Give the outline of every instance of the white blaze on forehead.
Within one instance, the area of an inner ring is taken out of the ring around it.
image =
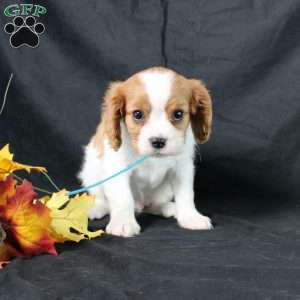
[[[174,74],[170,71],[147,71],[140,74],[139,77],[141,81],[145,87],[151,106],[152,110],[159,109],[163,109],[168,100],[170,96],[172,85],[174,78]]]
[[[139,79],[143,85],[151,107],[150,113],[145,123],[141,128],[138,140],[138,145],[139,151],[143,154],[152,155],[155,150],[151,143],[151,139],[155,137],[162,137],[166,139],[166,146],[159,152],[166,155],[178,153],[184,144],[184,138],[183,131],[178,129],[171,124],[165,108],[171,95],[172,89],[176,75],[172,71],[156,70],[150,70],[139,74]]]

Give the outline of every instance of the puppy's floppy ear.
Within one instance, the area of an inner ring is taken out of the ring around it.
[[[125,97],[122,90],[122,82],[112,82],[107,90],[105,94],[104,101],[104,113],[103,117],[104,127],[105,133],[108,139],[108,141],[112,148],[116,151],[120,148],[122,142],[121,137],[121,128],[120,124],[121,120],[124,116],[125,112]]]
[[[203,83],[199,80],[194,79],[190,79],[189,82],[191,86],[192,93],[190,105],[191,124],[194,136],[197,143],[202,144],[206,142],[209,138],[211,132],[212,120],[212,105],[211,98],[207,89]]]

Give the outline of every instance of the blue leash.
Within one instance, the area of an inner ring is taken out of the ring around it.
[[[144,162],[148,157],[149,156],[143,156],[131,163],[126,167],[106,178],[100,180],[88,186],[84,187],[68,192],[67,193],[68,196],[70,196],[83,192],[85,192],[91,189],[108,181],[132,169],[138,165]]]

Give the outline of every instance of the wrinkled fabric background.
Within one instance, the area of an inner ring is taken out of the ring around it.
[[[140,237],[125,239],[110,236],[77,244],[67,244],[59,247],[60,255],[56,257],[44,255],[28,260],[15,260],[0,273],[0,299],[52,299],[294,299],[300,299],[300,220],[299,216],[300,184],[300,52],[300,3],[296,0],[233,0],[227,1],[165,0],[127,1],[98,0],[82,1],[52,0],[33,2],[46,6],[48,13],[39,19],[46,27],[38,48],[11,49],[8,41],[9,36],[0,29],[0,96],[3,94],[11,72],[14,76],[4,111],[0,118],[0,147],[9,142],[18,161],[47,166],[50,175],[60,187],[75,188],[79,185],[75,176],[79,169],[84,146],[92,135],[99,120],[101,98],[109,81],[124,79],[137,71],[155,65],[165,65],[189,77],[201,78],[211,90],[214,108],[214,122],[211,140],[201,147],[201,158],[197,156],[197,172],[195,181],[196,203],[200,210],[213,218],[215,229],[209,232],[186,231],[177,226],[175,220],[142,215],[137,218],[144,229]],[[46,180],[38,174],[30,178],[39,186],[51,189]],[[90,223],[92,229],[106,226],[106,219]],[[1,12],[9,4],[22,2],[2,0],[0,4]],[[1,14],[0,28],[10,19]]]

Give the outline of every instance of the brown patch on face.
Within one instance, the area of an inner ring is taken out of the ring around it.
[[[209,138],[211,132],[212,114],[212,105],[209,93],[205,86],[200,80],[192,79],[188,79],[176,73],[172,88],[170,100],[168,102],[166,106],[166,112],[171,123],[177,128],[185,132],[190,122],[196,142],[201,144],[206,142]],[[176,121],[172,120],[172,113],[178,109],[184,111],[184,118],[180,121]]]
[[[180,130],[181,130],[185,133],[190,121],[190,103],[191,91],[187,83],[187,79],[180,75],[176,73],[172,87],[170,99],[167,103],[165,108],[167,116],[173,126]],[[173,113],[178,110],[183,111],[183,119],[176,121],[174,118]]]
[[[140,132],[142,128],[147,121],[149,117],[151,110],[151,106],[149,102],[148,97],[144,88],[141,82],[139,81],[138,76],[135,75],[126,82],[124,88],[126,100],[125,113],[125,122],[128,132],[130,136],[132,145],[137,152],[138,150],[138,140]],[[133,116],[133,111],[141,111],[143,114],[143,118],[140,120],[135,120]]]
[[[102,156],[104,149],[103,141],[105,136],[106,136],[111,147],[116,151],[120,148],[122,142],[121,137],[121,128],[120,124],[122,119],[124,120],[130,136],[133,147],[137,150],[138,138],[142,127],[147,120],[151,110],[150,104],[144,88],[140,82],[136,74],[124,82],[115,82],[111,83],[104,96],[104,103],[102,111],[102,118],[101,122],[98,126],[95,134],[92,139],[92,143],[97,150],[99,156]],[[135,110],[139,110],[143,112],[144,115],[143,120],[135,121],[132,114]]]
[[[174,98],[170,100],[169,100],[165,108],[166,113],[169,120],[174,127],[185,132],[188,126],[190,120],[189,115],[189,106],[187,101],[178,98]],[[175,119],[173,114],[177,111],[182,111],[183,115],[182,119],[178,120]]]

